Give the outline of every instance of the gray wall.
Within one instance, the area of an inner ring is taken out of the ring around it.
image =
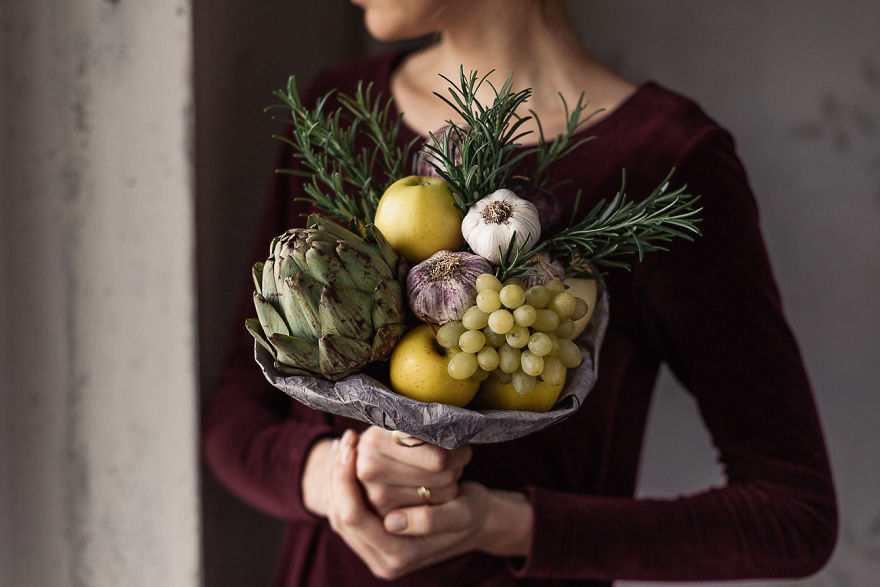
[[[791,323],[801,342],[826,427],[843,513],[842,540],[832,563],[808,585],[867,585],[880,576],[880,393],[880,310],[871,295],[880,285],[880,5],[876,0],[795,0],[706,2],[697,0],[638,1],[571,1],[578,29],[597,53],[635,81],[652,78],[693,97],[736,135],[760,205],[765,233]],[[364,40],[357,10],[344,1],[291,3],[278,0],[245,6],[238,2],[196,2],[197,134],[200,250],[223,262],[200,263],[201,370],[203,389],[207,389],[215,376],[231,306],[253,230],[254,206],[265,192],[274,161],[273,126],[260,111],[290,72],[306,78],[318,67],[375,47]],[[687,395],[665,375],[652,411],[640,485],[642,495],[666,495],[695,491],[720,479],[712,447]],[[242,577],[267,577],[277,525],[236,502],[208,478],[205,482],[206,577],[212,586],[245,584]]]
[[[56,3],[3,1],[0,7],[0,282],[0,585],[12,587],[197,585],[200,580],[194,273],[194,200],[192,170],[191,14],[186,0],[157,0],[148,3],[77,0]]]

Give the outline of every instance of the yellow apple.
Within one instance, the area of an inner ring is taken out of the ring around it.
[[[502,383],[493,376],[489,376],[481,385],[471,407],[475,409],[490,409],[541,412],[547,412],[553,407],[564,387],[564,382],[554,385],[549,384],[539,379],[536,383],[534,390],[529,395],[522,395],[516,392],[512,383]]]
[[[567,291],[577,298],[582,298],[587,304],[588,310],[585,316],[575,321],[575,325],[574,334],[570,337],[573,341],[581,334],[586,327],[594,311],[598,295],[598,287],[597,280],[584,278],[567,278],[564,282],[568,287]]]
[[[439,177],[408,176],[390,185],[378,202],[374,223],[395,250],[414,266],[440,250],[458,250],[463,242],[461,231],[462,215],[455,206],[452,194],[447,183]]]
[[[471,402],[480,384],[475,378],[460,380],[452,378],[446,370],[450,357],[445,354],[445,350],[437,344],[433,328],[427,324],[422,324],[408,331],[397,344],[390,357],[390,376],[392,389],[396,392],[416,400],[426,402],[437,402],[462,407]]]

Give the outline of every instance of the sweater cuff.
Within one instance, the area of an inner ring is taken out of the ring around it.
[[[304,426],[300,423],[290,422],[285,425],[290,428],[298,428],[290,431],[291,436],[289,448],[290,460],[287,465],[287,469],[282,476],[288,480],[284,485],[287,489],[286,495],[283,499],[287,509],[286,516],[290,519],[297,519],[320,522],[324,519],[315,515],[306,508],[303,499],[302,482],[306,464],[310,453],[314,445],[322,439],[337,435],[331,426],[315,425]]]
[[[610,536],[616,533],[615,528],[622,529],[625,522],[617,517],[616,508],[607,506],[615,499],[598,496],[574,496],[570,494],[529,486],[524,489],[534,511],[534,528],[530,551],[524,559],[511,559],[508,563],[510,571],[515,578],[532,579],[560,579],[576,577],[598,580],[611,580],[604,568],[611,558],[620,557],[620,552],[614,552],[614,545],[620,545],[619,537]]]

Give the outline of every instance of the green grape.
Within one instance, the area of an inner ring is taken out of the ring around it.
[[[462,333],[458,341],[458,345],[465,353],[477,353],[485,346],[485,336],[481,330],[467,330]]]
[[[439,345],[445,348],[449,349],[458,347],[458,341],[460,336],[466,330],[460,321],[456,321],[454,322],[449,322],[441,326],[436,333],[436,339]]]
[[[556,295],[565,292],[565,286],[563,282],[558,280],[548,280],[544,285],[551,293],[552,295]]]
[[[525,293],[522,287],[518,284],[510,284],[504,286],[499,293],[501,303],[508,308],[514,309],[522,305],[525,300]]]
[[[573,341],[566,339],[559,339],[559,347],[558,356],[565,367],[570,368],[578,367],[582,361],[582,357],[580,349]]]
[[[529,327],[534,323],[536,316],[536,309],[527,303],[516,308],[513,312],[514,320],[517,325],[525,327]]]
[[[514,319],[512,313],[505,309],[500,309],[493,312],[488,316],[487,323],[490,328],[495,332],[499,334],[506,334],[514,327]]]
[[[575,327],[573,320],[571,318],[561,321],[555,332],[557,336],[561,338],[570,339],[574,333]]]
[[[484,328],[488,325],[488,320],[489,314],[480,310],[477,306],[473,306],[467,310],[462,317],[462,323],[465,328],[469,330],[480,330]]]
[[[541,375],[545,367],[544,364],[544,358],[535,354],[529,350],[524,350],[521,354],[521,365],[522,371],[529,375],[536,376]]]
[[[566,375],[566,369],[562,362],[558,357],[552,356],[546,356],[544,359],[544,369],[541,375],[541,379],[546,383],[550,385],[558,385],[564,383]]]
[[[553,355],[557,355],[559,350],[559,339],[555,332],[546,332],[551,341],[552,346],[551,350],[549,354]]]
[[[506,342],[506,334],[502,333],[497,333],[488,326],[482,330],[486,338],[486,344],[496,348],[496,349]]]
[[[567,292],[563,292],[553,296],[549,302],[547,307],[557,313],[561,321],[563,321],[572,317],[574,313],[576,302],[575,296]]]
[[[553,349],[553,341],[548,334],[541,332],[532,333],[528,343],[528,347],[531,352],[537,356],[543,357],[551,353]]]
[[[537,331],[548,332],[555,331],[559,324],[559,318],[557,314],[551,310],[547,309],[538,309],[536,312],[536,319],[532,326],[532,329]]]
[[[587,303],[584,299],[580,298],[575,298],[575,309],[572,316],[572,320],[578,320],[582,318],[588,313],[589,307]]]
[[[510,383],[512,379],[511,374],[499,369],[497,369],[491,372],[491,377],[498,382],[503,384]]]
[[[546,308],[552,295],[550,291],[543,285],[539,284],[528,288],[525,293],[526,296],[525,303],[530,305],[537,309]]]
[[[520,349],[526,346],[530,339],[530,333],[529,329],[521,326],[515,325],[506,336],[506,340],[507,344],[514,348]]]
[[[476,372],[478,368],[478,363],[476,355],[472,353],[460,352],[450,358],[447,368],[449,375],[455,379],[462,380],[472,377]]]
[[[475,286],[477,291],[480,292],[487,290],[501,291],[502,286],[501,282],[493,274],[487,273],[483,273],[477,277]]]
[[[498,291],[491,289],[486,289],[479,292],[476,297],[476,305],[483,311],[487,313],[491,313],[500,308],[501,304]]]
[[[498,348],[499,362],[499,366],[501,370],[507,373],[512,373],[518,370],[520,366],[521,353],[519,349],[516,349],[507,344],[505,344]]]
[[[497,349],[490,346],[484,346],[477,354],[478,363],[480,368],[488,372],[495,370],[499,364],[499,355]]]
[[[515,391],[521,395],[528,395],[533,392],[536,384],[536,377],[528,374],[520,370],[518,370],[512,374],[512,383]]]
[[[485,381],[489,376],[491,372],[481,369],[483,368],[478,368],[474,375],[472,377],[473,380],[480,382]]]

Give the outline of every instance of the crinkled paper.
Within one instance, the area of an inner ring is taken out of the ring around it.
[[[601,293],[589,325],[576,341],[583,351],[583,364],[569,372],[567,386],[554,407],[546,413],[499,410],[474,410],[437,403],[420,402],[395,393],[380,381],[362,374],[354,374],[334,382],[315,377],[286,375],[274,369],[272,356],[259,344],[255,343],[255,357],[268,381],[274,386],[310,408],[358,420],[390,430],[396,430],[433,444],[450,449],[470,443],[493,443],[511,440],[533,433],[566,419],[579,409],[597,379],[599,353],[609,317],[608,296]]]

